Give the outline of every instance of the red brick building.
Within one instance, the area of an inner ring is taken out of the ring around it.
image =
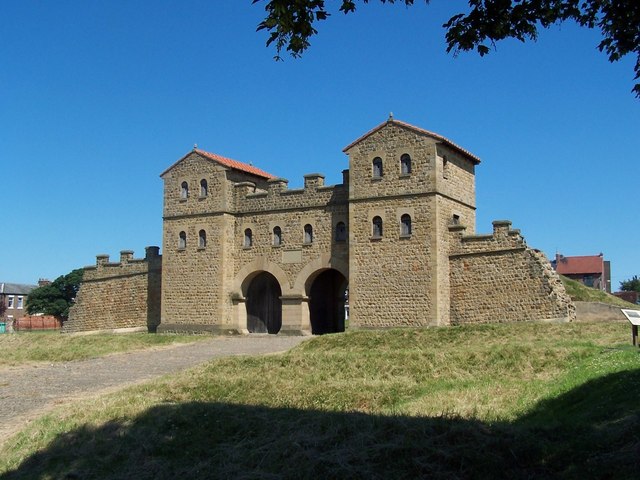
[[[635,304],[640,304],[640,293],[635,291],[622,291],[618,292],[615,292],[614,295],[628,302]]]
[[[569,278],[577,281],[589,287],[605,291],[611,294],[611,287],[610,262],[604,260],[603,253],[597,255],[587,256],[565,256],[561,254],[556,254],[556,257],[552,264],[556,272]]]
[[[29,294],[37,285],[29,285],[0,282],[0,302],[4,303],[6,309],[3,317],[0,322],[10,325],[14,322],[22,318],[26,313],[26,301]]]

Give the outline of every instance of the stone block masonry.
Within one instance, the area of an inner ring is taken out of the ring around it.
[[[145,259],[133,259],[133,251],[125,250],[121,252],[120,261],[116,263],[109,262],[109,256],[103,254],[96,256],[96,265],[84,268],[83,279],[74,305],[70,310],[69,318],[62,327],[62,333],[125,329],[155,332],[160,322],[160,312],[162,269],[162,257],[159,253],[159,247],[152,246],[146,248]]]
[[[481,159],[441,135],[390,118],[344,148],[350,162],[340,185],[325,185],[322,173],[305,174],[303,189],[288,189],[288,181],[253,166],[195,148],[163,172],[164,191],[162,260],[156,250],[148,250],[145,260],[133,260],[131,252],[122,252],[121,262],[112,265],[106,256],[99,256],[96,266],[85,270],[85,279],[65,331],[147,327],[151,331],[184,332],[315,334],[339,332],[345,330],[348,292],[349,328],[410,327],[529,320],[572,321],[576,312],[559,279],[542,253],[528,247],[518,230],[511,230],[509,221],[496,221],[492,235],[476,235],[475,172]]]
[[[451,324],[530,321],[535,320],[558,321],[572,321],[576,318],[575,307],[558,276],[543,253],[529,248],[518,230],[512,230],[510,221],[494,221],[492,235],[464,236],[465,227],[457,225],[448,228],[452,237],[450,259]]]

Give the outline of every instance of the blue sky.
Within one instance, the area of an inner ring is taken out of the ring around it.
[[[483,159],[477,170],[477,232],[489,233],[493,219],[510,219],[532,246],[553,257],[556,251],[569,255],[604,254],[612,263],[613,285],[640,272],[640,222],[637,215],[640,139],[640,103],[630,92],[633,85],[633,57],[612,65],[597,49],[599,34],[567,24],[542,31],[537,43],[502,42],[484,59],[473,53],[447,55],[442,23],[466,6],[464,1],[434,2],[432,6],[365,5],[355,15],[336,15],[318,27],[320,33],[302,59],[273,62],[274,49],[265,47],[267,33],[254,31],[265,12],[249,0],[115,1],[111,2],[6,0],[0,3],[0,150],[2,217],[0,241],[0,281],[34,284],[41,276],[50,279],[95,261],[95,254],[106,253],[117,259],[120,249],[132,249],[141,257],[146,245],[161,245],[162,183],[158,175],[197,144],[200,148],[255,165],[290,180],[290,189],[302,185],[304,173],[325,172],[327,183],[338,183],[348,162],[341,149],[393,113],[396,118],[446,136]]]

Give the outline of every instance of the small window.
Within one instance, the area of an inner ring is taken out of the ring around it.
[[[7,297],[8,299],[7,308],[12,309],[14,308],[14,301],[15,297],[13,296],[9,296]]]
[[[244,240],[243,247],[248,248],[252,247],[253,243],[252,234],[252,230],[248,228],[244,231]]]
[[[383,222],[381,217],[377,216],[375,216],[372,221],[372,235],[374,238],[378,238],[382,237],[383,233]]]
[[[183,199],[183,200],[188,198],[189,188],[188,189],[188,184],[185,180],[183,183],[182,181],[181,187],[180,198]]]
[[[24,300],[23,296],[18,296],[17,299],[17,307],[15,308],[22,309],[23,309],[24,305],[23,304]]]
[[[401,217],[401,235],[404,236],[410,236],[412,233],[411,217],[407,214],[403,214]]]
[[[339,222],[336,224],[335,233],[335,241],[338,242],[345,242],[347,239],[347,235],[346,226],[344,222]]]
[[[201,248],[205,248],[206,246],[207,241],[206,232],[205,230],[200,230],[199,233],[199,238],[198,247]]]
[[[179,234],[179,238],[178,247],[180,249],[185,249],[187,240],[186,233],[183,231],[182,230]]]
[[[411,158],[409,154],[403,154],[401,157],[401,174],[403,175],[407,175],[411,174]]]
[[[451,224],[454,225],[459,225],[460,223],[460,216],[456,214],[454,214],[452,215]]]
[[[206,197],[208,194],[208,184],[206,179],[202,179],[200,182],[200,197]]]
[[[447,179],[449,176],[449,164],[448,160],[446,156],[443,156],[443,178]]]
[[[375,157],[372,163],[372,169],[373,167],[372,174],[373,178],[381,178],[383,175],[383,168],[382,159],[379,157]]]
[[[304,227],[304,243],[307,244],[311,244],[313,241],[313,229],[312,225],[308,224],[307,223]]]
[[[273,245],[276,246],[281,246],[283,241],[282,236],[282,232],[281,227],[277,226],[273,228]]]

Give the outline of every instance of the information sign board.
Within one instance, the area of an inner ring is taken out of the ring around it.
[[[631,309],[621,309],[622,312],[632,325],[632,344],[640,346],[638,342],[638,326],[640,326],[640,311]]]

